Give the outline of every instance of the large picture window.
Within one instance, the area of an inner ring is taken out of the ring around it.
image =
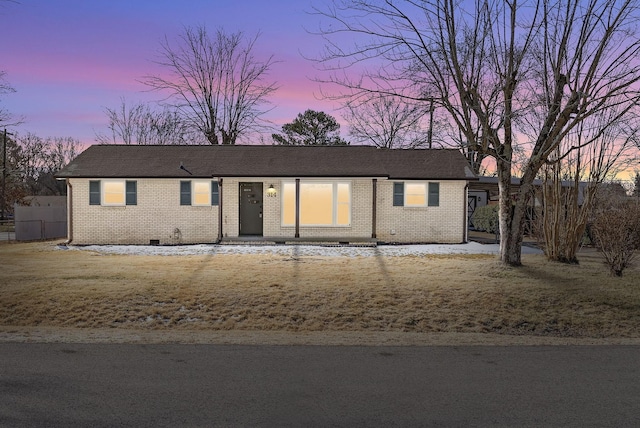
[[[300,226],[349,226],[351,222],[351,184],[347,182],[330,182],[300,181],[300,199],[299,203],[300,215]],[[282,206],[283,213],[282,218],[284,226],[295,226],[295,213],[296,201],[295,182],[285,182],[282,187],[283,191]]]

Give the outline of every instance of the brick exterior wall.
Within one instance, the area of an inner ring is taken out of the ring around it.
[[[71,179],[70,200],[72,215],[69,231],[73,244],[130,244],[147,245],[152,240],[158,240],[160,244],[187,244],[216,242],[218,238],[218,206],[180,206],[180,179],[137,179],[137,205],[116,207],[89,205],[89,179]],[[467,200],[465,189],[466,181],[440,181],[440,202],[438,207],[424,207],[418,208],[393,206],[393,181],[377,180],[377,240],[384,242],[411,243],[459,243],[465,240],[466,224],[465,211]],[[221,193],[223,207],[222,222],[222,238],[234,238],[239,236],[239,182],[263,182],[263,237],[268,238],[294,238],[295,226],[282,226],[281,218],[282,204],[282,183],[281,179],[255,178],[224,178]],[[348,179],[351,183],[351,225],[344,227],[300,227],[300,238],[331,238],[338,240],[372,238],[372,223],[373,183],[371,179]],[[277,193],[277,197],[266,197],[266,190],[272,183]]]
[[[89,179],[71,179],[70,202],[73,210],[69,230],[74,244],[127,244],[148,245],[151,240],[158,240],[161,245],[170,244],[187,244],[216,242],[218,233],[218,206],[180,206],[180,179],[137,179],[137,205],[117,206],[89,205]]]
[[[439,198],[439,207],[411,207],[393,206],[393,181],[378,181],[378,192],[377,237],[379,241],[394,243],[463,243],[466,239],[466,218],[465,213],[467,204],[466,181],[440,181]]]

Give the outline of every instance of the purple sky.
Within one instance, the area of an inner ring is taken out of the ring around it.
[[[257,46],[259,56],[274,55],[277,62],[270,74],[280,88],[270,99],[273,109],[267,117],[279,125],[293,120],[297,114],[308,108],[325,111],[341,119],[335,103],[319,100],[319,85],[309,79],[319,74],[313,64],[300,55],[316,56],[322,48],[322,39],[306,32],[318,28],[318,17],[308,14],[312,0],[19,0],[15,2],[0,0],[1,37],[0,42],[0,70],[6,72],[5,80],[17,91],[2,97],[2,106],[15,115],[24,117],[25,123],[9,130],[23,134],[31,131],[41,137],[74,137],[85,143],[95,143],[95,132],[106,132],[105,107],[117,108],[123,96],[129,104],[140,101],[157,101],[160,95],[144,91],[146,87],[137,81],[145,75],[159,73],[158,66],[153,63],[158,51],[160,40],[166,35],[171,42],[186,26],[205,25],[211,32],[220,27],[229,32],[242,31],[251,36],[261,31]],[[322,4],[322,0],[313,0],[317,4]]]

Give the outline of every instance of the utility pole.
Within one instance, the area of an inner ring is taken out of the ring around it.
[[[434,99],[430,97],[429,118],[428,140],[428,148],[432,150],[433,130],[433,126],[434,104]]]

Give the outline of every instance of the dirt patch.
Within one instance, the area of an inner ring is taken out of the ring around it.
[[[632,341],[640,336],[640,276],[638,268],[629,269],[623,278],[610,278],[597,253],[581,253],[581,264],[569,266],[547,262],[542,255],[525,255],[523,268],[505,268],[491,255],[447,255],[347,257],[296,256],[261,254],[216,254],[179,256],[109,255],[88,251],[63,251],[50,243],[0,244],[0,327],[0,339],[80,341],[103,340],[238,343],[299,343],[350,344],[363,343],[426,344],[490,342],[548,343]]]

